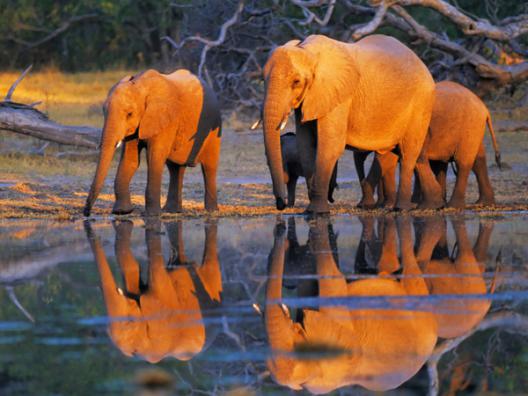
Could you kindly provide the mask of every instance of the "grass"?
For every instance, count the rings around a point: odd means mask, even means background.
[[[7,133],[0,133],[0,217],[69,219],[79,217],[95,169],[96,155],[89,155],[57,158],[57,154],[77,149],[51,144],[43,149],[44,141]],[[243,216],[276,213],[264,151],[261,133],[248,131],[253,120],[242,120],[234,113],[224,118],[221,159],[218,174],[220,211],[211,216]],[[48,113],[53,120],[66,124],[101,126],[103,121],[101,107],[110,87],[126,75],[134,72],[123,70],[69,74],[52,69],[29,74],[17,88],[13,100],[25,103],[44,101],[38,108]],[[496,191],[496,197],[500,205],[494,210],[528,210],[528,189],[526,155],[528,140],[524,133],[500,133],[498,137],[504,161],[510,168],[500,172],[492,163],[493,156],[488,135],[486,141],[491,179]],[[352,154],[347,151],[340,161],[339,168],[340,188],[335,195],[338,203],[332,206],[333,213],[366,213],[356,209],[355,204],[360,198]],[[203,187],[201,171],[199,167],[186,170],[184,189],[185,214],[176,216],[203,216]],[[113,202],[113,178],[117,165],[117,154],[103,191],[94,208],[94,215],[109,215]],[[136,215],[142,211],[144,204],[144,190],[146,182],[146,162],[143,158],[142,164],[131,185],[133,202],[137,207]],[[0,94],[5,94],[20,72],[0,72]],[[297,207],[287,211],[299,214],[308,203],[305,184],[298,185]],[[477,199],[477,190],[472,176],[469,187],[467,202]],[[163,196],[166,191],[169,177],[165,174],[163,185]]]

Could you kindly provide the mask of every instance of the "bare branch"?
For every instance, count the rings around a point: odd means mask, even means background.
[[[501,41],[508,41],[521,35],[528,33],[528,15],[519,15],[516,20],[504,26],[499,27],[493,25],[488,21],[484,19],[473,19],[464,14],[454,6],[442,0],[397,0],[393,2],[403,6],[407,6],[418,5],[432,8],[444,15],[452,21],[467,35],[478,35]]]
[[[306,18],[306,19],[297,23],[304,26],[310,24],[314,21],[321,26],[326,26],[330,20],[337,0],[330,0],[327,2],[326,0],[314,1],[291,0],[294,5],[300,6]],[[307,8],[322,5],[328,3],[328,8],[325,15],[323,19],[321,19],[313,12]]]
[[[368,23],[360,28],[356,29],[352,36],[356,40],[360,39],[360,38],[373,32],[379,27],[383,20],[387,11],[387,3],[383,0],[378,7],[375,14],[373,19]]]
[[[10,102],[13,94],[18,85],[22,80],[30,71],[31,70],[33,65],[29,65],[14,82],[9,89],[3,101]]]
[[[168,41],[175,49],[179,49],[188,42],[193,41],[197,41],[205,44],[202,50],[198,71],[198,76],[203,79],[204,75],[204,67],[206,60],[208,51],[212,48],[220,45],[224,43],[228,29],[237,22],[244,8],[244,0],[240,0],[236,10],[232,17],[229,19],[221,26],[218,38],[215,40],[206,39],[199,36],[193,36],[185,38],[180,44],[178,44],[168,36],[161,37],[162,39]]]

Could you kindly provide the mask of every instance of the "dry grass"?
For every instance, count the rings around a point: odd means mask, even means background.
[[[0,137],[0,218],[39,218],[70,219],[79,218],[95,167],[95,155],[72,158],[55,158],[58,151],[71,149],[51,144],[42,155],[30,153],[43,146],[42,142],[33,139],[2,133]],[[210,216],[245,216],[275,214],[274,201],[271,191],[270,178],[265,159],[261,133],[249,131],[250,122],[233,115],[224,122],[221,162],[218,174],[220,211]],[[81,124],[98,126],[102,124],[101,104],[106,97],[108,89],[123,76],[134,72],[122,70],[68,74],[51,69],[29,75],[16,90],[13,100],[27,103],[39,100],[44,101],[40,108],[48,112],[51,118],[65,124]],[[510,168],[500,172],[490,163],[490,177],[495,188],[499,205],[493,210],[528,210],[528,188],[526,156],[528,141],[524,133],[501,133],[498,137],[504,161]],[[335,195],[338,204],[332,206],[332,213],[367,213],[354,208],[360,194],[353,163],[353,155],[348,152],[341,158],[339,168],[340,188]],[[184,193],[184,214],[163,216],[204,216],[202,200],[203,194],[200,168],[186,170]],[[94,209],[94,215],[99,216],[109,215],[113,202],[113,180],[118,155],[107,178],[106,185]],[[142,213],[144,203],[143,193],[146,179],[146,166],[144,160],[132,184],[133,202],[136,206],[135,217]],[[300,213],[307,204],[306,187],[302,183],[298,188],[297,208],[289,209],[286,213]],[[2,72],[0,76],[0,92],[4,93],[18,76],[19,72]],[[471,202],[477,199],[476,184],[471,180],[467,200]],[[487,136],[488,158],[493,158]],[[166,174],[163,187],[165,193],[168,182]]]

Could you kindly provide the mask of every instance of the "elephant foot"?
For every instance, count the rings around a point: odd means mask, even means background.
[[[329,206],[327,202],[321,203],[315,203],[311,202],[308,206],[304,213],[306,214],[313,215],[320,215],[329,214],[330,210]]]
[[[145,216],[150,217],[159,217],[161,214],[161,208],[157,207],[159,208],[146,208],[145,212]]]
[[[218,206],[215,202],[215,204],[206,204],[205,206],[205,210],[208,212],[213,212],[218,211]]]
[[[494,198],[492,197],[480,197],[475,203],[475,205],[482,206],[494,206],[496,203]]]
[[[119,215],[124,215],[129,214],[133,211],[133,207],[131,203],[130,202],[126,203],[122,203],[116,202],[113,207],[112,212],[112,214]]]
[[[403,201],[398,201],[395,206],[394,204],[393,210],[396,211],[406,211],[411,210],[415,208],[415,204],[413,204],[410,200],[405,202]]]
[[[444,201],[442,200],[424,200],[416,207],[419,209],[442,209],[444,206]]]
[[[373,201],[368,200],[364,200],[362,199],[356,206],[357,208],[364,209],[374,209],[376,206],[376,202],[372,200]]]
[[[377,203],[375,207],[380,209],[384,209],[393,210],[396,204],[395,201],[389,201],[387,202],[381,202]]]
[[[163,212],[170,213],[180,213],[183,211],[182,207],[181,207],[174,205],[170,205],[166,204],[163,208]]]
[[[465,209],[465,203],[463,199],[452,199],[448,202],[447,207],[450,208],[461,209]]]

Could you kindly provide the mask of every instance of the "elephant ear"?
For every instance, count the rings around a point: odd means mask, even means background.
[[[162,76],[159,75],[148,78],[146,81],[142,82],[146,91],[145,98],[145,108],[144,113],[139,123],[139,139],[143,140],[152,138],[168,128],[174,120],[175,110],[174,99],[175,91],[171,90],[170,83]]]
[[[304,48],[308,53],[312,54],[315,61],[313,72],[313,80],[305,95],[302,106],[303,122],[317,119],[325,116],[340,104],[350,98],[354,93],[357,88],[359,78],[359,74],[355,66],[352,51],[348,44],[344,43],[319,35],[311,35],[298,46]]]

